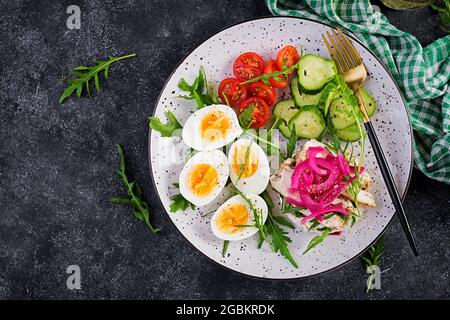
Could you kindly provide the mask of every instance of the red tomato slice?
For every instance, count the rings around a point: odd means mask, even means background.
[[[248,90],[249,91],[249,95],[252,96],[258,97],[264,100],[268,105],[270,107],[274,105],[276,101],[277,97],[275,90],[272,87],[268,86],[261,81],[256,81],[258,82],[251,83]]]
[[[278,74],[277,79],[273,78],[271,78],[268,80],[274,88],[283,88],[287,86],[288,84],[288,76],[286,75],[279,75]],[[280,70],[278,69],[274,60],[271,60],[267,62],[265,66],[264,71],[265,74],[269,74]]]
[[[239,106],[238,114],[240,114],[246,109],[250,107],[254,106],[254,109],[251,120],[250,128],[255,128],[255,129],[264,127],[270,119],[270,110],[267,104],[263,99],[256,97],[251,97],[241,103]]]
[[[283,66],[283,61],[285,61],[285,64],[288,68],[297,63],[299,59],[299,54],[295,47],[288,45],[280,50],[277,55],[276,60],[276,64],[278,69],[281,70]],[[290,75],[294,74],[296,70],[292,70],[289,74]]]
[[[262,58],[257,54],[253,52],[247,52],[238,56],[234,63],[233,68],[233,72],[236,77],[241,81],[245,81],[261,75],[264,69],[264,62]]]
[[[222,80],[218,88],[218,95],[222,102],[226,104],[227,100],[231,107],[235,107],[236,106],[247,98],[247,90],[245,86],[240,84],[240,81],[235,78],[227,78]]]

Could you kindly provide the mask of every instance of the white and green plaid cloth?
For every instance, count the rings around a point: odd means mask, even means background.
[[[405,97],[414,131],[414,158],[416,167],[430,177],[450,185],[450,89],[448,85],[450,77],[450,35],[440,39],[423,48],[415,37],[405,32],[399,30],[388,22],[387,18],[379,12],[375,11],[368,0],[265,0],[269,8],[274,15],[292,16],[307,18],[347,29],[353,33],[373,51],[388,67],[401,88]]]

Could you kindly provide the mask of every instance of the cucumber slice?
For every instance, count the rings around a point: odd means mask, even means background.
[[[303,106],[298,112],[289,122],[289,126],[294,125],[297,137],[302,138],[306,138],[313,139],[318,138],[325,128],[325,121],[321,112],[317,106]]]
[[[273,111],[273,114],[277,117],[281,118],[287,122],[298,112],[298,108],[295,105],[293,100],[291,99],[287,99],[289,100],[284,100],[277,103]]]
[[[287,124],[285,122],[281,122],[278,126],[278,128],[284,137],[289,138],[291,134],[291,133],[290,129],[289,129]]]
[[[325,116],[328,114],[329,107],[332,101],[335,97],[337,92],[337,87],[335,83],[331,82],[329,82],[320,93],[320,99],[318,105],[318,106],[322,111]]]
[[[298,73],[298,77],[299,87],[300,91],[307,93],[315,93],[321,90],[328,82],[332,80],[337,73],[337,70],[335,64],[332,60],[327,60],[321,57],[311,54],[307,54],[302,57],[299,63]]]
[[[352,106],[345,98],[339,97],[341,98],[334,99],[331,103],[329,110],[332,124],[335,129],[343,129],[350,126],[356,122],[353,112]]]
[[[372,97],[369,94],[366,89],[362,88],[360,88],[361,97],[363,101],[365,107],[369,117],[372,117],[374,114],[377,108],[376,103]]]
[[[304,93],[299,91],[299,85],[297,77],[295,77],[291,80],[290,84],[291,92],[291,96],[293,99],[297,107],[300,107],[308,105],[318,105],[321,96],[320,92],[316,94],[312,95]]]
[[[353,142],[358,141],[361,137],[358,127],[356,123],[344,129],[336,130],[336,132],[337,136],[342,140],[349,142]]]

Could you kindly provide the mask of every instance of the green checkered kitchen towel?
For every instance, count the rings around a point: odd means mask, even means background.
[[[389,68],[402,90],[405,97],[414,131],[414,154],[415,166],[431,178],[450,184],[450,88],[448,84],[450,77],[450,35],[439,39],[423,49],[415,37],[398,29],[389,23],[384,15],[374,10],[369,0],[265,0],[272,14],[279,15],[301,17],[328,23],[334,26],[340,26],[352,32],[374,52]]]

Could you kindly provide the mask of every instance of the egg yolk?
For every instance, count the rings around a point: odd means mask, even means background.
[[[202,120],[201,123],[201,128],[200,128],[203,140],[211,142],[224,138],[231,126],[231,123],[229,118],[224,112],[218,111],[208,113]]]
[[[226,207],[220,212],[216,221],[217,226],[221,232],[227,234],[231,234],[235,233],[242,228],[237,226],[241,225],[245,225],[248,223],[249,213],[247,208],[244,204],[236,203],[230,205]]]
[[[256,171],[258,167],[258,161],[257,157],[249,145],[240,145],[235,148],[235,152],[233,156],[233,161],[232,166],[233,170],[238,177],[243,178],[247,178],[252,176]]]
[[[192,193],[200,197],[204,197],[208,195],[217,187],[218,183],[218,174],[216,169],[212,166],[208,164],[196,164],[193,168],[189,175],[188,182],[189,187]]]

